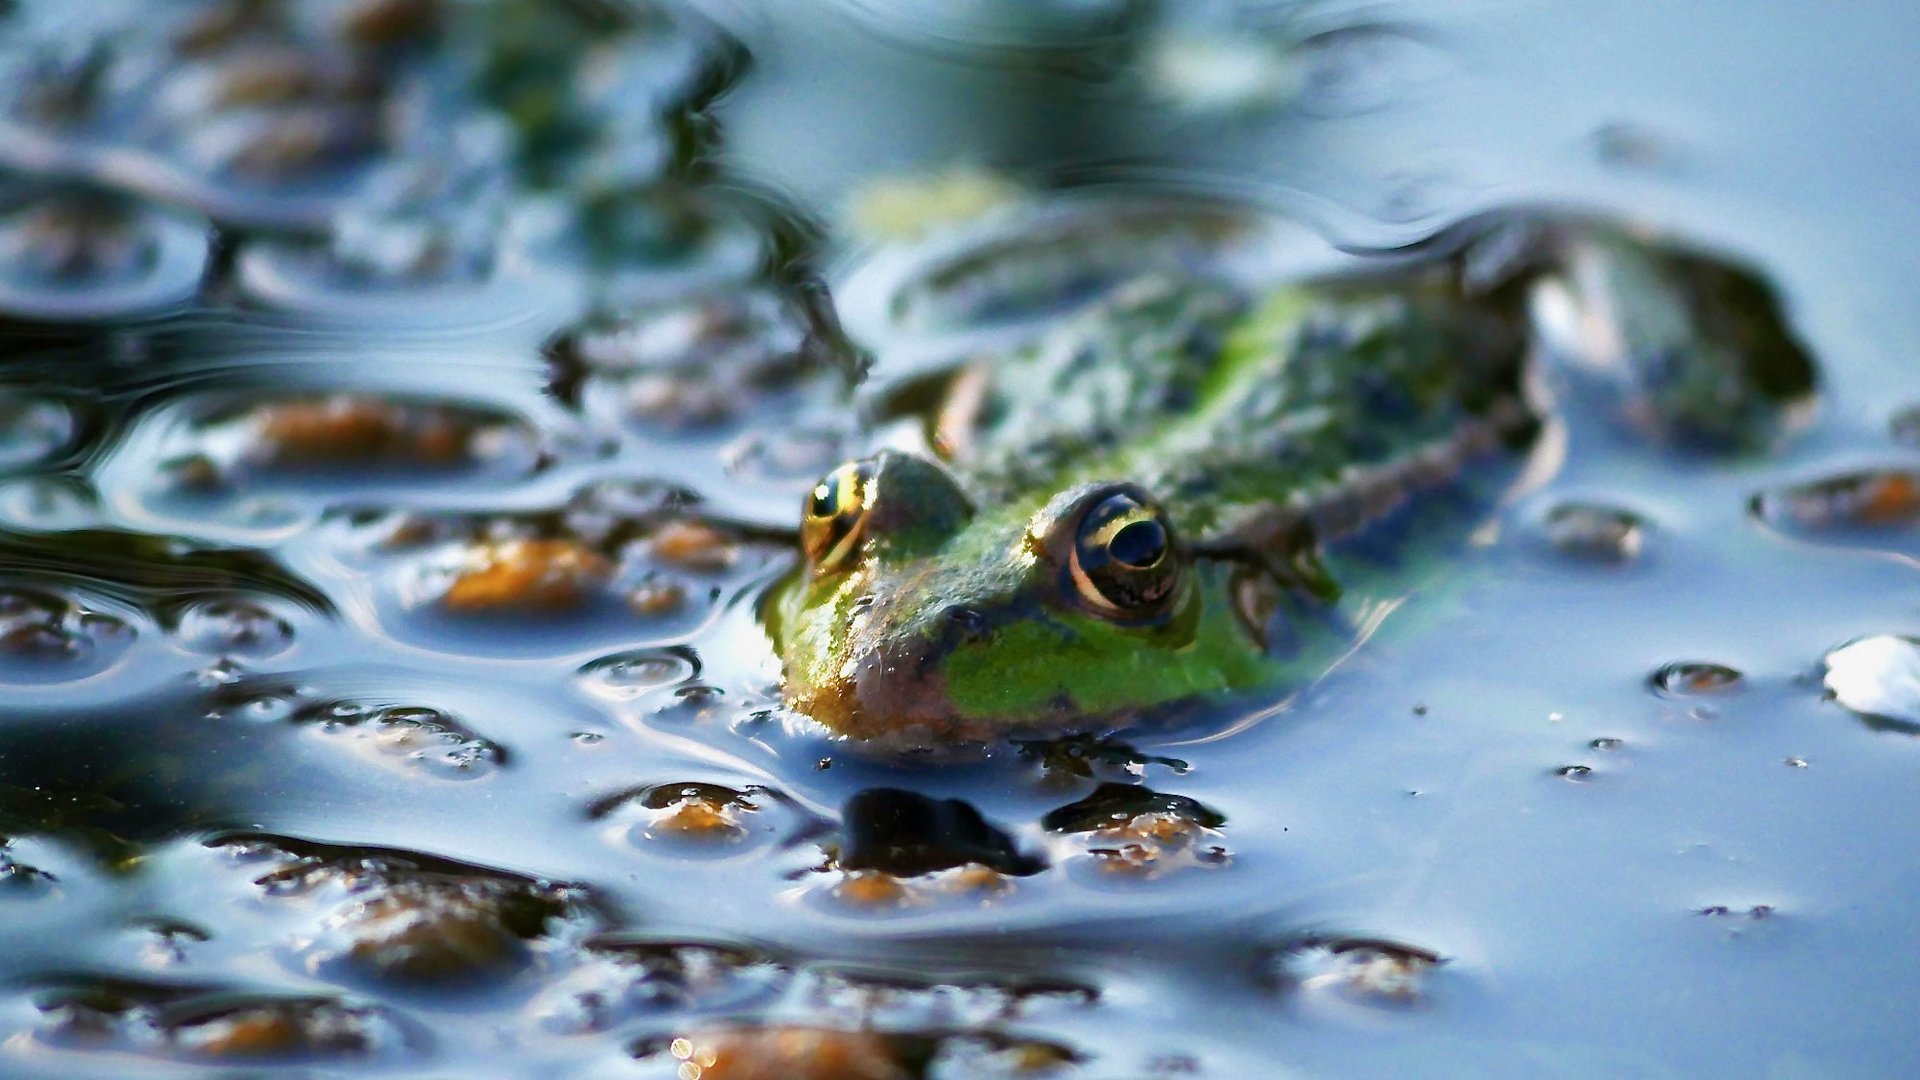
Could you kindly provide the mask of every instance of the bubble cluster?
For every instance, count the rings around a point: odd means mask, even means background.
[[[291,944],[300,965],[318,973],[338,973],[377,984],[446,986],[494,978],[534,962],[533,948],[559,919],[579,916],[577,895],[566,888],[495,871],[389,850],[356,849],[267,837],[228,841],[225,846],[236,859],[264,870],[255,880],[267,895],[283,902],[320,903],[320,912],[308,931]]]
[[[97,675],[111,667],[136,638],[136,628],[122,616],[95,609],[74,598],[51,592],[0,585],[0,683],[25,684],[71,681]]]
[[[508,752],[498,744],[469,730],[461,722],[435,708],[416,706],[384,706],[351,701],[317,701],[294,710],[289,718],[324,736],[339,740],[372,759],[442,780],[469,780],[482,778],[505,763]]]

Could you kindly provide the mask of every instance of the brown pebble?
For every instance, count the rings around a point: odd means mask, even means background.
[[[848,872],[834,890],[836,896],[853,904],[868,907],[887,907],[903,903],[911,896],[907,886],[896,876],[875,869]]]
[[[679,1075],[707,1080],[905,1080],[920,1074],[904,1058],[900,1037],[872,1031],[853,1031],[794,1025],[788,1026],[727,1028],[693,1033],[673,1040],[668,1051],[684,1064]]]
[[[520,540],[482,546],[473,552],[440,600],[450,610],[467,613],[508,609],[557,611],[576,607],[611,574],[608,560],[581,544],[569,539]]]
[[[724,570],[732,565],[738,555],[733,540],[713,527],[699,522],[682,520],[665,523],[649,537],[648,550],[655,559],[691,570],[713,572]]]
[[[415,407],[356,395],[337,395],[321,399],[281,402],[258,407],[249,417],[257,445],[255,456],[275,465],[332,464],[395,461],[433,465],[451,465],[467,456],[474,433],[472,427],[439,409]]]
[[[643,581],[628,593],[627,601],[631,609],[638,614],[649,617],[659,617],[674,614],[684,607],[686,599],[686,588],[679,583],[652,578]]]

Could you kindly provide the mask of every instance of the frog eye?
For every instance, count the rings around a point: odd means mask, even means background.
[[[1079,518],[1069,568],[1071,579],[1081,601],[1096,613],[1117,618],[1134,618],[1159,614],[1173,595],[1180,576],[1180,561],[1170,523],[1162,510],[1141,493],[1118,491],[1093,499]]]
[[[802,547],[816,572],[830,571],[842,564],[858,548],[868,507],[873,477],[873,465],[866,461],[845,463],[820,480],[807,497],[801,531]]]

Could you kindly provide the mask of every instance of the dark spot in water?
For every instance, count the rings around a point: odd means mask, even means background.
[[[1045,861],[1020,851],[1011,836],[985,820],[974,807],[963,801],[934,799],[903,789],[871,788],[852,796],[842,811],[842,837],[834,862],[841,870],[875,870],[899,877],[911,877],[975,863],[1015,877],[1034,874],[1045,868]]]
[[[1103,783],[1085,798],[1047,813],[1041,820],[1042,827],[1054,832],[1086,832],[1121,825],[1138,816],[1166,814],[1206,828],[1219,828],[1227,822],[1225,816],[1197,801],[1183,796],[1159,793],[1145,787],[1114,783]]]

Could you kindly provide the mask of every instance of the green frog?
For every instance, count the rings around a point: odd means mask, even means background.
[[[1421,546],[1421,505],[1497,474],[1532,437],[1544,413],[1532,374],[1538,356],[1555,351],[1622,387],[1619,414],[1660,438],[1711,452],[1752,451],[1781,436],[1813,393],[1813,368],[1762,280],[1734,264],[1587,221],[1484,228],[1446,257],[1395,259],[1391,268],[1250,290],[1187,274],[1143,271],[1024,346],[960,366],[925,413],[925,453],[888,449],[835,468],[806,496],[800,533],[805,562],[766,597],[763,616],[783,665],[787,703],[839,735],[904,747],[933,747],[1122,726],[1193,703],[1309,679],[1358,633],[1360,597],[1382,593],[1370,575],[1430,573],[1434,560],[1348,558],[1345,552],[1398,521],[1398,544]]]

